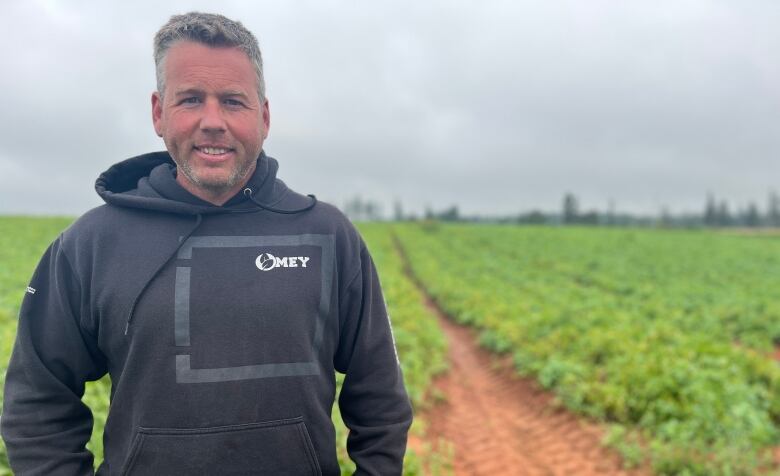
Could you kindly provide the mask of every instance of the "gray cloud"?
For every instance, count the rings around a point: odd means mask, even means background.
[[[532,208],[557,209],[564,191],[576,191],[584,205],[604,208],[610,198],[623,210],[654,212],[664,205],[674,210],[701,209],[708,190],[741,205],[764,197],[780,176],[776,158],[780,143],[780,36],[776,27],[780,5],[759,0],[738,3],[705,1],[631,2],[394,2],[357,4],[346,2],[227,3],[221,13],[239,19],[259,36],[264,53],[273,121],[266,150],[281,161],[281,177],[294,188],[340,204],[357,193],[389,203],[400,198],[409,210],[458,204],[465,212],[509,213]],[[0,87],[7,93],[0,116],[0,212],[79,213],[99,202],[91,187],[97,174],[115,161],[164,146],[150,127],[149,97],[154,85],[150,38],[171,13],[212,7],[204,2],[157,5],[19,1],[6,8],[7,37],[19,39],[0,46],[9,74],[0,76]]]

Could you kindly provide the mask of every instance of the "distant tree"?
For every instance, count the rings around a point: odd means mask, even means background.
[[[344,212],[352,221],[376,221],[382,219],[381,212],[381,208],[378,203],[370,200],[365,200],[360,196],[356,196],[346,202],[344,208]]]
[[[364,208],[365,218],[369,221],[376,221],[380,219],[380,208],[378,204],[373,201],[368,201],[364,204]]]
[[[660,227],[671,227],[673,224],[673,218],[668,207],[666,206],[662,206],[660,211],[659,218],[658,222]]]
[[[580,223],[590,225],[599,225],[599,214],[596,210],[591,210],[587,212],[577,216],[577,222]]]
[[[446,209],[438,214],[437,218],[443,221],[458,221],[460,216],[459,211],[457,205],[454,205],[447,209]]]
[[[775,191],[770,191],[769,196],[767,214],[767,224],[772,227],[780,227],[780,195]]]
[[[719,204],[717,208],[716,217],[716,226],[730,226],[734,223],[731,215],[727,201],[723,199]]]
[[[605,224],[610,225],[616,225],[616,205],[615,200],[609,198],[607,212],[605,218]]]
[[[571,193],[566,193],[563,200],[563,213],[562,215],[564,224],[568,224],[577,223],[579,214],[577,198]]]
[[[351,199],[347,200],[344,206],[344,212],[350,219],[354,221],[358,221],[362,220],[363,210],[363,201],[360,196],[356,196]]]
[[[718,210],[714,196],[712,194],[708,194],[707,196],[703,221],[706,226],[718,226]]]
[[[760,226],[761,222],[761,218],[757,206],[754,202],[750,202],[747,207],[743,215],[742,221],[745,226],[750,227],[756,227]]]
[[[395,221],[402,221],[405,219],[402,204],[400,200],[396,200],[393,205],[393,209],[394,211],[393,216]]]
[[[533,210],[533,211],[519,215],[518,219],[518,223],[527,224],[543,224],[547,223],[547,216],[542,212],[538,210]]]

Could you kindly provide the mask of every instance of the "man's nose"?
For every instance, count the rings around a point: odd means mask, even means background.
[[[226,131],[226,126],[220,101],[214,98],[207,98],[202,109],[203,113],[201,119],[200,128],[204,131]]]

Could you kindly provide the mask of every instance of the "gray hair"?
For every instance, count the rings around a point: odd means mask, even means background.
[[[237,47],[245,52],[253,65],[256,73],[258,95],[261,103],[265,102],[265,86],[261,52],[256,37],[238,21],[231,20],[221,15],[196,12],[192,12],[182,15],[174,15],[156,34],[154,38],[154,57],[156,69],[157,89],[161,96],[164,94],[165,86],[164,64],[167,53],[170,47],[178,41],[191,41],[214,47]]]

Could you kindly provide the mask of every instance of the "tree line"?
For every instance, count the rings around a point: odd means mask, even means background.
[[[614,201],[610,202],[606,210],[591,209],[583,210],[576,195],[569,192],[563,195],[560,211],[554,212],[535,210],[500,216],[490,215],[465,215],[460,212],[458,206],[454,205],[437,210],[427,205],[421,215],[405,212],[400,200],[393,203],[391,217],[386,215],[382,206],[376,201],[364,199],[358,196],[346,202],[343,208],[344,212],[354,221],[377,221],[390,219],[396,221],[430,220],[456,222],[477,222],[561,225],[620,226],[706,227],[733,227],[756,228],[763,227],[780,228],[780,194],[772,190],[768,195],[764,209],[754,202],[750,202],[744,207],[732,209],[727,200],[719,199],[712,194],[707,195],[701,212],[672,213],[666,206],[653,215],[643,215],[617,211]]]

